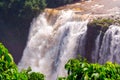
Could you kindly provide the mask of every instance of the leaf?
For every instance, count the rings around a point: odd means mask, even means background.
[[[99,73],[93,73],[91,77],[94,77],[95,80],[99,78]]]
[[[5,60],[9,62],[9,63],[13,62],[13,58],[12,58],[11,54],[6,54],[5,56]]]
[[[89,69],[87,68],[83,68],[83,71],[87,71]]]
[[[89,76],[87,74],[84,76],[84,80],[89,80]]]

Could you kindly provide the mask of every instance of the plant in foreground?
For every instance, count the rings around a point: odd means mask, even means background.
[[[2,44],[1,42],[0,44],[0,80],[44,80],[44,75],[40,73],[36,72],[30,72],[32,71],[30,67],[26,70],[21,70],[23,71],[19,72],[17,67],[16,64],[15,64],[12,56],[8,51]]]
[[[65,66],[66,71],[67,69],[68,75],[67,77],[59,77],[58,80],[120,80],[120,65],[115,63],[114,64],[111,62],[107,62],[103,65],[101,65],[97,63],[89,63],[85,60],[81,59],[70,59]]]

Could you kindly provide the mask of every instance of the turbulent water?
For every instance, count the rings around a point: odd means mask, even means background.
[[[48,17],[47,13],[44,13],[39,16],[35,19],[32,22],[30,31],[27,45],[24,51],[23,56],[20,63],[18,65],[20,69],[25,68],[29,67],[30,65],[34,72],[35,71],[40,72],[46,75],[46,80],[57,80],[55,79],[59,76],[66,76],[67,74],[66,70],[64,68],[65,63],[71,58],[77,57],[79,55],[83,56],[87,58],[89,56],[92,62],[98,62],[102,64],[109,60],[109,61],[116,62],[120,63],[120,59],[119,61],[120,55],[120,27],[118,26],[111,25],[104,35],[102,41],[101,40],[102,35],[101,34],[102,32],[99,33],[95,39],[94,44],[93,42],[94,47],[91,50],[91,54],[87,53],[86,52],[90,45],[86,46],[87,43],[92,43],[87,40],[89,40],[87,35],[92,33],[88,33],[88,29],[87,25],[89,20],[87,19],[83,21],[80,17],[78,17],[76,13],[70,10],[66,11],[61,11],[56,14],[56,16],[50,15]]]
[[[103,38],[102,44],[100,49],[99,56],[100,58],[98,62],[101,63],[105,63],[106,61],[110,61],[120,63],[120,27],[116,26],[112,26],[114,25],[110,26],[108,30],[106,32]]]

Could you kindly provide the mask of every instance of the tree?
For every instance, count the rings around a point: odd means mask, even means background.
[[[28,18],[32,18],[37,15],[45,9],[46,5],[46,4],[45,0],[1,0],[0,3],[0,13],[1,11],[0,16],[4,19],[6,19],[11,18],[13,19],[16,18],[14,19],[19,18],[25,18],[23,19]]]

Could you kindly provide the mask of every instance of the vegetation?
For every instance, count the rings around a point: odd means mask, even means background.
[[[108,27],[114,23],[114,20],[113,19],[101,18],[97,18],[99,19],[95,19],[92,21],[93,22],[89,24],[94,25],[104,27]]]
[[[97,63],[89,63],[85,60],[81,58],[79,59],[70,59],[65,66],[65,68],[67,71],[68,72],[68,76],[66,77],[59,77],[58,80],[120,80],[120,65],[115,63],[107,62],[106,64],[102,65],[101,65]],[[74,2],[76,0],[47,0],[45,3],[45,0],[1,0],[0,3],[0,18],[8,20],[9,19],[16,18],[14,19],[32,18],[37,15],[44,10],[46,6],[49,7],[56,7],[61,5],[65,5],[65,4]],[[0,43],[0,80],[44,80],[44,75],[40,73],[35,72],[31,72],[31,68],[26,69],[28,70],[23,70],[20,72],[19,72],[17,67],[16,64],[15,64],[12,56],[4,46]],[[94,20],[88,24],[88,27],[94,27],[96,28],[95,31],[98,31],[98,34],[100,30],[103,32],[105,32],[111,24],[120,23],[120,22],[118,19],[117,21],[113,19],[107,19],[99,18]],[[94,31],[89,30],[92,32]]]
[[[11,16],[11,18],[13,17],[17,17],[15,18],[19,17],[22,18],[20,17],[24,18],[28,17],[32,17],[32,18],[37,15],[44,10],[46,6],[49,7],[56,7],[70,3],[77,1],[79,0],[0,0],[0,13],[1,11],[0,16],[1,16],[6,18]]]
[[[14,18],[16,19],[21,18],[19,19],[23,18],[25,19],[26,18],[32,18],[37,15],[37,14],[41,12],[45,9],[46,5],[46,4],[45,0],[0,0],[0,13],[1,11],[0,16],[1,17],[4,19],[5,17],[6,20],[10,18],[12,18],[13,19]]]
[[[103,18],[99,18],[97,19],[93,19],[93,22],[92,20],[89,24],[88,22],[88,27],[92,27],[102,31],[103,32],[105,32],[108,28],[110,25],[114,24],[115,20],[111,19]]]
[[[78,0],[0,0],[0,20],[3,21],[8,24],[14,26],[19,25],[20,27],[29,26],[30,23],[34,17],[39,16],[37,15],[44,11],[45,8],[47,7],[51,8],[49,7],[53,8],[64,5],[70,3],[77,1],[80,1]]]
[[[68,72],[68,76],[66,77],[61,77],[57,80],[120,80],[120,65],[115,63],[114,64],[111,62],[107,62],[106,64],[102,65],[101,65],[97,63],[88,63],[86,60],[82,59],[70,59],[65,66],[65,68],[67,71]]]
[[[69,4],[73,2],[74,2],[79,0],[46,0],[47,4],[47,7],[52,7],[52,8],[60,6],[67,4]]]
[[[93,19],[89,24],[88,22],[88,27],[95,27],[101,29],[101,31],[105,32],[108,28],[108,27],[113,24],[117,25],[115,24],[119,25],[118,24],[120,25],[120,20],[119,19],[105,18],[96,18],[98,19]]]
[[[28,70],[23,70],[20,72],[19,72],[17,67],[16,64],[15,64],[13,59],[11,55],[5,47],[0,43],[0,80],[44,80],[44,75],[40,73],[32,72],[31,73],[31,68],[26,69]]]
[[[67,69],[68,75],[67,77],[59,77],[58,80],[120,80],[120,65],[115,63],[113,64],[112,62],[108,62],[103,65],[101,65],[97,63],[88,63],[85,59],[81,58],[77,59],[70,59],[65,66],[66,71]],[[0,43],[0,80],[44,80],[44,75],[40,73],[36,72],[31,72],[31,68],[30,67],[26,70],[21,70],[23,71],[19,72],[17,67],[11,55],[5,47]]]

